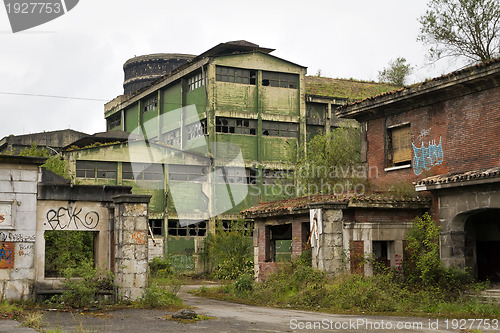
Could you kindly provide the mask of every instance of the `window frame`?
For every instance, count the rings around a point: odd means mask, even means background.
[[[386,128],[386,154],[385,158],[386,162],[386,168],[383,170],[388,171],[397,170],[406,168],[411,167],[412,160],[411,143],[411,124],[408,122],[390,126]],[[394,156],[396,153],[402,155],[407,157],[405,158],[398,158],[396,162]],[[408,138],[406,144],[402,143],[404,137]],[[395,142],[397,142],[397,148],[395,151]]]

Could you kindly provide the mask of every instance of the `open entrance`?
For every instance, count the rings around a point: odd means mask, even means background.
[[[500,257],[498,254],[500,251],[500,209],[487,209],[474,214],[468,217],[465,224],[465,253],[467,266],[471,267],[476,278],[480,280],[488,280],[496,282],[500,282]]]
[[[95,263],[95,245],[98,232],[84,231],[49,230],[44,232],[45,242],[45,277],[51,278],[58,277],[64,277],[66,269],[76,269],[85,262],[90,262],[94,267]]]

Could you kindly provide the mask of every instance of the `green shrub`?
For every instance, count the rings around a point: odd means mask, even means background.
[[[158,257],[154,257],[152,261],[150,263],[149,261],[150,274],[154,276],[161,277],[163,277],[168,276],[173,274],[172,265],[169,257],[164,258]]]
[[[208,267],[213,277],[219,279],[233,280],[246,273],[253,274],[253,252],[251,232],[245,229],[245,220],[239,219],[236,223],[232,222],[229,230],[224,230],[221,221],[217,221],[216,232],[207,236],[204,242],[204,255],[208,263]]]
[[[108,270],[94,268],[93,263],[88,261],[83,261],[79,267],[75,268],[71,267],[64,270],[65,279],[63,286],[66,288],[59,299],[65,304],[72,307],[77,308],[87,307],[91,305],[94,305],[97,300],[97,295],[100,290],[114,290],[114,275]]]
[[[240,296],[241,295],[245,295],[249,293],[253,290],[254,286],[254,277],[250,274],[247,273],[243,274],[235,281],[233,286],[235,291],[236,295]]]
[[[437,226],[428,213],[425,213],[422,217],[414,218],[412,227],[408,232],[406,236],[407,240],[407,245],[406,249],[410,256],[410,260],[404,263],[404,275],[409,286],[419,286],[440,288],[444,292],[448,292],[455,293],[463,289],[473,281],[467,271],[455,267],[449,268],[445,267],[440,259],[439,250],[439,234],[441,231],[441,227]]]
[[[139,303],[135,304],[139,307],[152,308],[160,308],[177,307],[183,305],[182,300],[171,292],[161,287],[156,284],[153,284],[146,289]]]

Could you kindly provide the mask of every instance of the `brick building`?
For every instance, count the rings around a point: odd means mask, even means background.
[[[342,107],[337,110],[337,116],[359,120],[362,133],[362,159],[368,166],[379,168],[378,176],[370,180],[382,187],[388,187],[398,182],[414,182],[417,191],[429,191],[432,195],[432,216],[444,228],[441,237],[441,257],[445,264],[471,268],[476,278],[500,280],[500,261],[496,254],[500,247],[500,58],[439,77],[401,90],[371,98]]]

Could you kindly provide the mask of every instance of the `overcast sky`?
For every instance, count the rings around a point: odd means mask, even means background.
[[[399,0],[329,0],[287,1],[275,0],[229,1],[104,0],[81,0],[75,8],[59,18],[37,27],[18,33],[12,33],[5,8],[0,6],[0,137],[71,128],[91,134],[105,130],[104,103],[123,93],[123,63],[133,56],[155,53],[184,53],[197,55],[222,42],[244,40],[277,50],[271,54],[307,67],[310,76],[321,70],[322,76],[377,81],[378,71],[388,66],[389,60],[404,56],[415,68],[410,82],[418,82],[450,72],[458,68],[456,64],[443,63],[438,66],[426,66],[426,47],[416,40],[419,30],[418,17],[425,12],[428,0],[403,1]],[[63,96],[71,98],[56,98],[14,95],[18,94]],[[98,99],[97,101],[72,98]]]

